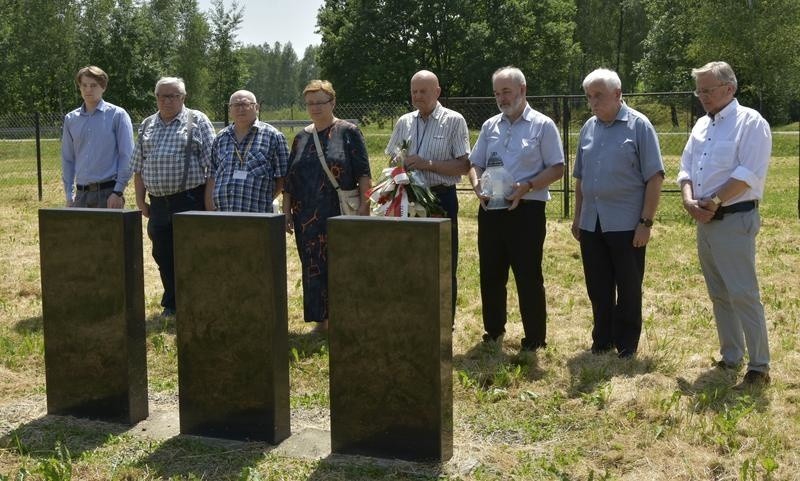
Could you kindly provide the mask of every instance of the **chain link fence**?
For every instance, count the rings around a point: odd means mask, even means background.
[[[17,198],[37,199],[50,204],[62,201],[60,154],[60,141],[64,113],[35,113],[0,115],[0,190],[13,188]],[[690,92],[625,94],[624,98],[628,105],[645,114],[656,127],[666,170],[665,195],[677,194],[678,190],[673,181],[677,176],[680,155],[697,116],[702,114],[702,108]],[[528,96],[528,101],[533,108],[552,118],[560,129],[567,166],[565,177],[551,187],[554,203],[558,203],[561,216],[570,216],[572,185],[571,172],[581,126],[592,115],[582,95]],[[336,117],[357,121],[365,136],[374,167],[384,164],[383,152],[394,124],[399,117],[414,108],[409,104],[398,102],[375,103],[337,103],[335,111]],[[439,99],[443,105],[462,113],[468,124],[473,145],[483,121],[499,112],[493,97],[443,98]],[[311,121],[303,105],[262,105],[260,111],[260,119],[269,122],[282,130],[290,143],[299,128]],[[208,113],[218,130],[228,124],[227,109],[221,105],[222,119],[218,114]],[[129,111],[136,132],[141,121],[156,110],[148,111]],[[460,190],[470,190],[465,180]],[[800,207],[800,183],[798,189],[798,204]]]

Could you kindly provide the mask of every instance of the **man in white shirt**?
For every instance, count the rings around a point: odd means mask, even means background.
[[[395,125],[391,138],[385,151],[389,156],[395,156],[405,141],[409,146],[408,154],[405,159],[405,167],[420,171],[443,209],[451,221],[452,277],[452,312],[454,317],[457,291],[458,223],[457,215],[459,207],[456,190],[456,186],[469,169],[469,134],[466,122],[462,115],[441,105],[438,101],[441,91],[437,76],[430,71],[422,70],[413,75],[410,84],[412,103],[417,110],[402,116]]]
[[[748,370],[740,387],[748,386],[763,387],[770,383],[768,335],[763,306],[761,302],[755,264],[755,239],[760,227],[758,204],[763,195],[765,180],[771,153],[771,133],[769,124],[754,110],[740,105],[735,97],[737,82],[734,72],[727,63],[716,61],[691,71],[697,85],[695,92],[707,114],[697,121],[681,157],[681,168],[677,180],[681,187],[684,207],[697,224],[697,246],[699,259],[712,303],[720,344],[721,360],[715,364],[720,369],[740,369],[746,349],[749,356]]]

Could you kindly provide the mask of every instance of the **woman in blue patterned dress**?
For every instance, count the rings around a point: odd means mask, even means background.
[[[335,189],[322,167],[315,144],[313,130],[317,132],[327,166],[342,190],[360,189],[361,204],[357,215],[369,215],[369,204],[366,200],[366,193],[371,187],[370,167],[364,138],[357,126],[333,116],[336,101],[334,88],[329,81],[313,80],[304,88],[303,94],[307,109],[313,123],[297,134],[292,144],[288,173],[285,180],[283,206],[287,221],[286,228],[288,233],[294,233],[299,256],[301,260],[305,321],[318,323],[314,330],[321,333],[327,330],[328,310],[327,218],[340,215],[339,198]]]

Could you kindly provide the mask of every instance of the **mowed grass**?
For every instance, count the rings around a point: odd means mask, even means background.
[[[320,460],[281,456],[262,443],[228,444],[187,437],[156,439],[139,436],[121,426],[56,417],[41,417],[45,394],[38,240],[37,208],[63,205],[57,142],[44,142],[45,201],[37,202],[31,143],[0,143],[0,479],[94,480],[418,480],[423,479],[506,480],[551,479],[555,480],[800,479],[800,293],[800,224],[797,212],[798,165],[796,136],[778,136],[767,183],[767,194],[761,208],[763,223],[758,240],[758,266],[771,343],[773,384],[764,392],[732,391],[735,375],[711,370],[718,348],[712,312],[696,257],[693,225],[685,218],[677,194],[664,193],[648,251],[644,301],[645,323],[639,356],[633,361],[588,354],[591,320],[578,246],[569,233],[570,219],[561,219],[562,194],[555,194],[550,205],[544,264],[548,303],[548,348],[530,357],[517,354],[522,334],[513,277],[509,285],[509,326],[504,345],[496,349],[482,347],[476,216],[478,206],[470,192],[461,195],[459,287],[458,312],[453,340],[455,457],[442,467],[337,456]],[[302,289],[293,239],[287,237],[291,397],[295,433],[306,427],[328,428],[328,356],[325,342],[305,334],[309,328],[302,321]],[[150,403],[174,404],[177,396],[177,358],[174,322],[159,320],[160,281],[143,232]],[[382,152],[389,133],[366,131],[375,178],[386,161]],[[684,136],[681,140],[663,144],[668,172],[666,187],[671,189]],[[128,188],[128,207],[133,207],[133,194]]]

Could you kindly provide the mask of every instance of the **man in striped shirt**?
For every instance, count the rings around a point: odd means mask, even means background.
[[[468,128],[464,117],[459,113],[442,106],[438,101],[441,90],[437,76],[429,70],[418,71],[411,79],[410,86],[412,104],[418,109],[402,116],[395,125],[392,136],[385,151],[389,156],[396,156],[405,141],[408,146],[408,154],[405,159],[405,168],[419,170],[451,221],[452,237],[452,311],[454,320],[457,290],[458,228],[457,216],[459,206],[455,186],[470,169],[469,159],[470,147]]]

